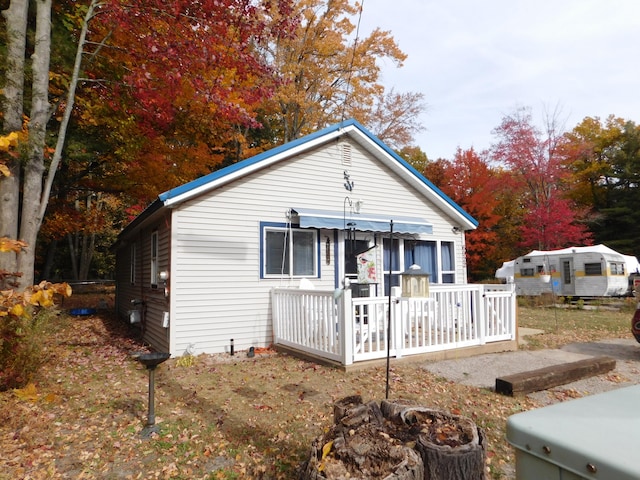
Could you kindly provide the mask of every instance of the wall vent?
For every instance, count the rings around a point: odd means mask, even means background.
[[[346,143],[342,143],[341,145],[341,149],[342,165],[345,166],[351,166],[352,162],[352,152],[351,145]]]

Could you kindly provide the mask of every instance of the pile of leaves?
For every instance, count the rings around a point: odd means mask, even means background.
[[[237,352],[234,358],[221,361],[214,356],[199,355],[186,362],[172,358],[158,367],[155,376],[155,410],[158,433],[148,438],[141,435],[148,419],[148,372],[134,357],[147,349],[136,340],[137,332],[105,310],[86,317],[58,316],[56,330],[48,336],[43,355],[46,362],[33,382],[24,388],[0,393],[0,479],[91,478],[293,479],[307,456],[312,440],[332,425],[334,402],[354,393],[367,398],[385,398],[386,368],[376,367],[345,372],[273,352],[247,359],[246,352]],[[390,373],[391,399],[401,398],[470,418],[487,434],[487,478],[505,478],[504,471],[513,471],[513,451],[504,438],[506,421],[511,414],[537,407],[531,399],[500,396],[488,390],[464,386],[437,377],[414,363],[394,363]],[[567,333],[567,344],[575,338]]]

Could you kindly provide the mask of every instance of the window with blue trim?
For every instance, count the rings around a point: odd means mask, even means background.
[[[420,266],[422,270],[428,272],[430,276],[429,281],[432,283],[438,283],[437,268],[437,241],[409,240],[405,240],[404,245],[405,270],[412,265],[416,265]]]
[[[317,230],[280,227],[270,227],[263,227],[262,245],[263,251],[263,273],[264,277],[273,276],[317,277],[318,250],[318,237]]]
[[[442,283],[455,283],[455,271],[454,248],[454,242],[441,242],[442,272]]]

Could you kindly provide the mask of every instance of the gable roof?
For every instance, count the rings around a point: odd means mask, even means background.
[[[464,230],[474,229],[479,225],[477,221],[407,162],[355,120],[351,119],[336,124],[221,169],[160,194],[157,199],[131,223],[125,228],[125,232],[138,225],[162,207],[174,207],[186,201],[257,171],[344,136],[348,136],[426,197],[458,222]]]

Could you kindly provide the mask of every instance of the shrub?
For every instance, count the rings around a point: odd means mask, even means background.
[[[46,281],[21,293],[10,290],[0,292],[0,391],[23,387],[28,384],[43,362],[43,345],[51,323],[51,318],[56,314],[54,299],[56,295],[71,296],[71,288],[66,284],[51,284]]]
[[[0,391],[24,387],[32,378],[42,364],[42,350],[50,315],[49,310],[41,310],[32,317],[10,315],[3,318],[0,324]]]

